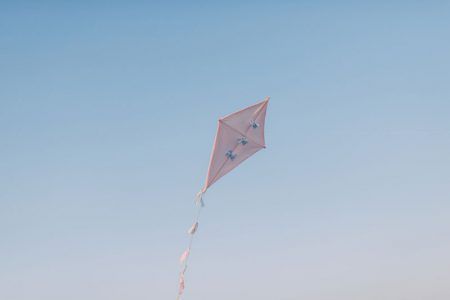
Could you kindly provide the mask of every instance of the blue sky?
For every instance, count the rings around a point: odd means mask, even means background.
[[[321,1],[201,2],[191,3],[171,2],[1,1],[0,18],[0,299],[13,300],[175,299],[179,256],[187,243],[186,231],[194,215],[193,197],[204,181],[217,118],[271,95],[267,118],[266,139],[267,147],[210,188],[190,262],[185,299],[376,300],[442,300],[450,298],[450,155],[450,3],[443,1],[379,1],[373,3]]]

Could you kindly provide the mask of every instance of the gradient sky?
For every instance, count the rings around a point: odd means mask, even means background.
[[[449,300],[450,296],[450,5],[448,1],[345,1],[236,1],[209,2],[143,1],[0,1],[0,300],[150,300],[175,299],[177,291],[178,259],[187,242],[186,232],[194,216],[193,198],[203,183],[218,118],[271,95],[266,130],[268,147],[216,183],[209,191],[190,262],[185,300],[301,300]]]

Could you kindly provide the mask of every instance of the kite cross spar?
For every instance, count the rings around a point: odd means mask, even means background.
[[[199,219],[202,208],[204,206],[203,197],[208,188],[223,176],[238,166],[238,165],[261,149],[265,148],[264,130],[266,111],[269,100],[267,96],[263,101],[231,114],[219,119],[217,131],[212,151],[205,184],[196,197],[196,204],[198,208],[197,214],[193,224],[188,231],[190,237],[188,246],[182,254],[180,258],[181,269],[179,277],[179,287],[177,300],[180,300],[185,288],[185,275],[194,237],[199,225]]]

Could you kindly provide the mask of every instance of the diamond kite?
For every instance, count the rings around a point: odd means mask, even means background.
[[[264,130],[266,111],[269,100],[269,96],[263,101],[219,119],[217,131],[212,151],[206,179],[204,186],[197,195],[196,202],[198,206],[198,212],[193,224],[188,230],[189,238],[189,244],[187,248],[180,257],[180,261],[182,269],[179,276],[179,285],[177,299],[179,300],[184,292],[185,288],[185,275],[193,241],[198,228],[198,223],[201,210],[204,205],[203,198],[204,193],[218,180],[222,177],[258,151],[266,147],[265,145]]]

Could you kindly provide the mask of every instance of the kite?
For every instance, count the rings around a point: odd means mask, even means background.
[[[265,148],[264,126],[269,97],[266,97],[263,101],[228,115],[219,119],[217,130],[211,155],[207,174],[204,186],[196,196],[196,203],[198,207],[197,215],[194,222],[188,231],[190,237],[188,246],[179,259],[181,266],[181,270],[179,276],[179,284],[177,300],[180,300],[185,288],[185,275],[195,233],[197,232],[199,225],[199,219],[201,210],[204,205],[203,196],[210,187],[221,178],[258,151]]]

